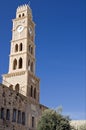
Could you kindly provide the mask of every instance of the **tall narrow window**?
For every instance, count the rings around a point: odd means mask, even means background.
[[[21,14],[19,14],[19,19],[21,16]]]
[[[17,122],[20,123],[21,123],[21,112],[22,111],[18,110],[18,118]]]
[[[17,113],[16,109],[13,109],[13,117],[12,121],[15,122],[16,122],[16,111]]]
[[[31,52],[31,45],[29,45],[29,52]]]
[[[31,40],[34,41],[34,37],[32,36],[31,35]]]
[[[33,97],[33,86],[31,86],[31,97]]]
[[[22,17],[24,17],[25,16],[23,12]]]
[[[33,56],[33,47],[31,47],[31,53]]]
[[[22,124],[25,125],[25,112],[22,112]]]
[[[20,58],[19,61],[19,69],[22,68],[22,64],[24,64],[22,62],[22,58]]]
[[[35,119],[32,115],[32,128],[34,128],[35,124]]]
[[[19,92],[19,84],[16,84],[15,89],[16,92]]]
[[[28,62],[28,70],[30,70],[30,59]]]
[[[11,110],[7,109],[6,114],[6,120],[10,120],[10,111]]]
[[[13,70],[17,69],[17,61],[18,60],[14,59],[13,64]]]
[[[4,119],[4,108],[1,108],[1,119]]]
[[[34,88],[34,97],[36,100],[36,88]]]
[[[29,47],[29,51],[33,56],[33,48],[30,44]]]
[[[16,44],[15,47],[15,52],[18,52],[18,44]]]
[[[22,43],[20,43],[19,50],[20,51],[22,51]]]
[[[12,90],[13,89],[13,85],[9,85],[9,88]]]
[[[31,72],[33,72],[33,61],[31,64]]]

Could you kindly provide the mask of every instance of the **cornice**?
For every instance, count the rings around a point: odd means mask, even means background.
[[[20,75],[24,75],[26,71],[19,71],[21,72],[17,72],[5,74],[3,76],[7,78]]]
[[[29,55],[35,62],[35,57],[31,54],[28,52],[19,52],[17,53],[11,54],[8,56],[12,57],[20,55],[20,56],[24,54],[25,54]]]
[[[13,42],[20,41],[28,38],[26,37],[20,39],[14,40],[9,41],[12,43]]]
[[[38,77],[37,78],[35,74],[29,71],[28,72],[31,77],[32,78],[33,78],[39,82],[40,82],[40,79]]]
[[[11,57],[20,55],[28,53],[26,52],[17,52],[19,53],[15,53],[8,55]]]
[[[27,18],[27,16],[23,16],[25,17],[17,18],[12,19],[12,21],[17,21],[22,20],[26,18]],[[22,10],[21,13],[23,12]]]

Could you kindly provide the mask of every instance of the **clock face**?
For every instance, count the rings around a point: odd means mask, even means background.
[[[17,30],[18,32],[22,32],[24,28],[24,27],[20,25],[21,26],[18,26]]]

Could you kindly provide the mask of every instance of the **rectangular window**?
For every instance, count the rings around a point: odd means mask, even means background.
[[[3,119],[4,119],[4,108],[1,108],[1,117],[0,118]]]
[[[20,123],[21,123],[21,112],[22,111],[18,110],[18,118],[17,122]]]
[[[16,111],[17,113],[16,109],[13,109],[13,120],[11,121],[16,122]]]
[[[22,112],[22,124],[25,125],[25,112]]]
[[[34,128],[35,124],[35,119],[32,115],[32,128]]]
[[[10,120],[10,111],[11,110],[7,109],[6,114],[6,120]]]

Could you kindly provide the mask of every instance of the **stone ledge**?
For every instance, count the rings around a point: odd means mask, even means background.
[[[10,77],[21,75],[24,75],[25,73],[25,71],[20,71],[22,72],[16,72],[8,74],[10,73],[6,74],[2,75],[7,78]]]

